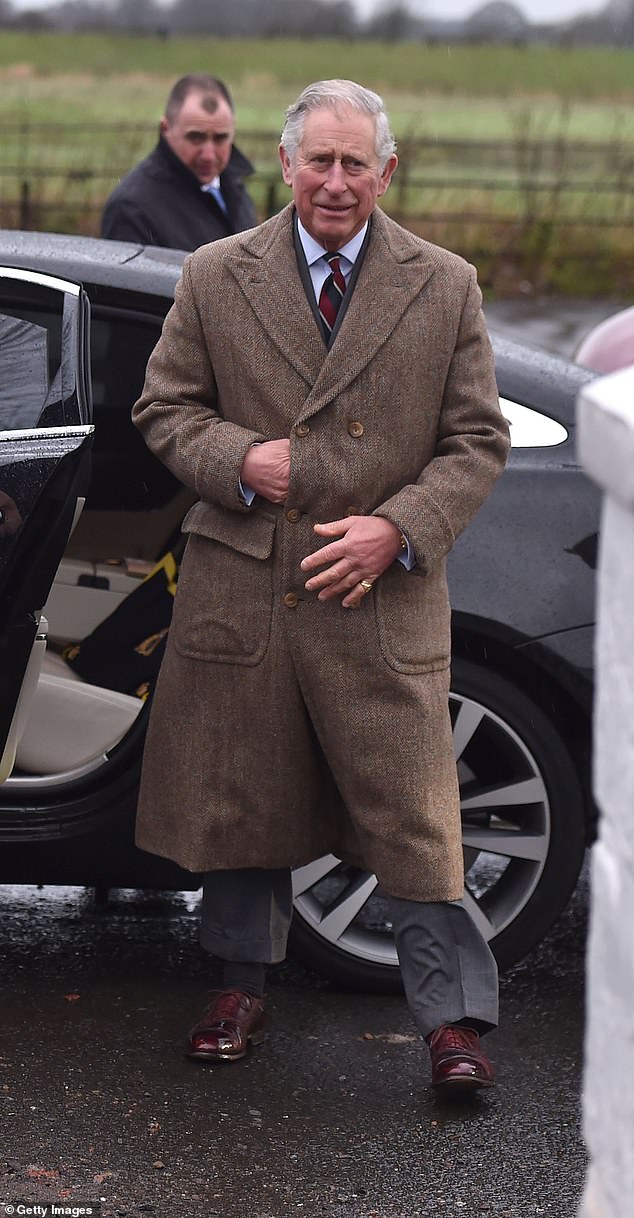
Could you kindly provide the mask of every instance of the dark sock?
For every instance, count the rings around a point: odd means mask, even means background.
[[[224,961],[222,972],[222,988],[240,991],[259,998],[263,997],[265,982],[265,965],[258,962],[242,962]]]

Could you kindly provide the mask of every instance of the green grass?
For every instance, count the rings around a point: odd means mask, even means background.
[[[236,98],[239,144],[259,169],[251,189],[261,215],[270,203],[268,182],[279,182],[277,143],[285,109],[306,83],[324,76],[349,75],[384,94],[401,154],[401,165],[385,206],[410,227],[481,262],[485,280],[495,286],[510,259],[521,277],[603,291],[632,277],[631,172],[634,131],[634,52],[611,49],[501,48],[274,40],[159,39],[146,37],[4,33],[0,45],[0,189],[8,224],[24,182],[29,181],[33,200],[43,205],[33,222],[70,231],[96,232],[103,200],[118,177],[152,148],[168,89],[178,76],[197,69],[215,72],[227,80]],[[462,149],[452,157],[442,141],[491,141],[493,150]],[[273,206],[281,206],[289,195],[279,184]],[[413,151],[407,142],[416,138],[432,142]],[[598,187],[616,181],[617,189],[608,196]],[[576,228],[585,222],[609,227]],[[537,194],[521,184],[541,185]]]
[[[602,141],[634,138],[634,107],[617,103],[579,100],[571,103],[519,95],[504,102],[495,97],[471,99],[465,96],[446,97],[425,92],[421,97],[383,90],[396,138],[412,136],[434,139],[513,139],[526,128],[533,137]],[[0,123],[13,122],[52,123],[69,125],[130,123],[146,125],[149,141],[156,130],[171,80],[136,75],[94,79],[87,75],[53,76],[15,76],[0,69]],[[292,95],[258,81],[234,87],[239,131],[267,132],[276,137],[281,129],[284,111]]]
[[[604,100],[626,103],[634,95],[633,51],[608,48],[582,48],[567,50],[551,47],[505,47],[427,46],[417,43],[393,43],[271,39],[265,40],[194,38],[171,39],[102,35],[30,34],[4,30],[0,50],[0,66],[30,65],[37,75],[92,74],[106,82],[109,77],[135,73],[168,79],[193,70],[215,70],[237,89],[249,86],[250,79],[265,94],[270,87],[283,92],[286,99],[310,81],[326,76],[351,76],[374,88],[392,93],[511,97],[521,95]]]
[[[5,30],[0,45],[0,121],[24,119],[70,123],[146,122],[153,131],[170,85],[178,75],[194,70],[213,70],[226,79],[234,91],[241,130],[279,132],[285,108],[305,84],[326,75],[349,75],[384,94],[397,136],[417,135],[432,138],[512,138],[526,122],[539,137],[565,134],[568,139],[606,139],[634,137],[634,52],[602,48],[564,50],[555,48],[427,47],[421,44],[351,43],[291,40],[261,40],[167,39],[101,35],[28,34]]]
[[[551,47],[505,47],[427,46],[417,43],[389,44],[363,41],[251,40],[200,38],[163,40],[155,38],[101,35],[27,34],[3,30],[0,65],[31,64],[38,74],[89,73],[104,77],[137,72],[170,78],[192,70],[213,69],[236,86],[251,74],[292,92],[311,80],[344,74],[386,91],[434,92],[474,96],[513,96],[519,93],[620,100],[627,101],[633,95],[632,51],[609,48],[582,48],[567,50]]]

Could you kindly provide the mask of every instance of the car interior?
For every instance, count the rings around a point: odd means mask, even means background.
[[[104,762],[106,753],[124,737],[144,708],[143,698],[83,680],[63,654],[89,636],[131,595],[180,536],[180,523],[194,499],[149,452],[130,420],[131,407],[142,386],[146,362],[160,332],[160,320],[112,309],[93,307],[91,322],[91,354],[96,440],[88,499],[64,555],[44,611],[47,645],[35,694],[19,740],[12,782],[24,782],[33,777],[59,782]],[[37,318],[33,317],[33,330],[45,333]]]

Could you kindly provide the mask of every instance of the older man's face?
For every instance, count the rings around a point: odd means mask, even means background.
[[[217,107],[212,113],[203,106],[201,93],[192,92],[186,98],[181,108],[171,122],[165,116],[161,121],[161,133],[172,150],[196,176],[202,185],[210,182],[224,171],[230,159],[235,127],[234,113],[223,97],[217,97]]]
[[[360,231],[373,209],[377,198],[385,193],[397,164],[397,157],[392,155],[384,169],[380,169],[375,150],[375,122],[374,117],[352,109],[343,108],[336,112],[328,107],[321,107],[306,115],[302,142],[292,162],[282,147],[280,153],[284,182],[292,188],[294,201],[300,220],[311,235],[330,252],[339,249]]]

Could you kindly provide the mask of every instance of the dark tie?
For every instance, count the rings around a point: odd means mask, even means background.
[[[346,289],[346,282],[340,267],[340,255],[337,253],[324,255],[331,268],[331,273],[326,279],[322,287],[318,306],[325,338],[328,341],[334,327],[341,302]]]

